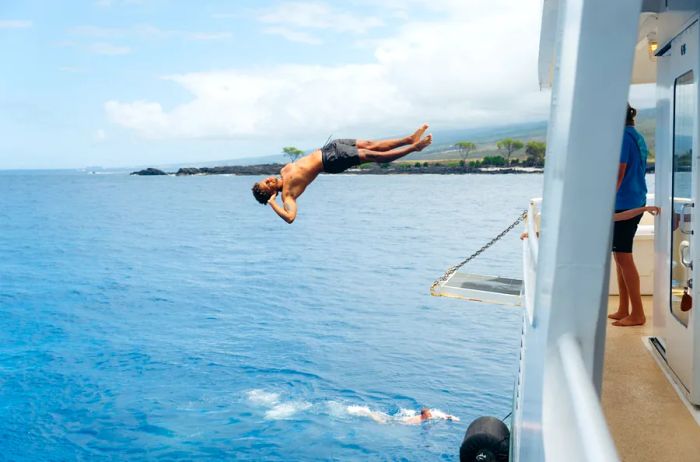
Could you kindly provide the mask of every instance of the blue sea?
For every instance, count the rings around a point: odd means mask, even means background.
[[[458,461],[458,449],[469,422],[480,415],[506,416],[510,412],[522,316],[518,309],[429,296],[429,287],[436,277],[510,224],[533,197],[541,195],[542,175],[491,175],[321,176],[300,199],[298,220],[290,226],[252,198],[250,188],[255,178],[230,176],[146,177],[59,172],[0,172],[0,461],[201,460],[272,461]],[[467,267],[468,272],[520,277],[520,243],[516,230]],[[424,405],[459,417],[461,422],[438,420],[411,426],[400,422]],[[371,412],[388,416],[384,424],[369,418]]]

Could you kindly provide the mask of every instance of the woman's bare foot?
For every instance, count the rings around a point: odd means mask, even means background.
[[[646,320],[645,315],[639,316],[633,316],[631,315],[619,320],[612,323],[613,326],[620,326],[624,327],[631,326],[640,326],[644,324]]]
[[[628,310],[624,310],[618,309],[618,311],[614,313],[608,315],[608,318],[615,320],[620,320],[625,318],[629,316],[629,312]]]
[[[417,129],[415,133],[410,136],[409,135],[410,143],[408,144],[414,144],[418,143],[425,132],[429,127],[429,124],[426,123]]]
[[[416,143],[414,143],[414,145],[417,151],[421,151],[426,147],[432,143],[432,134],[428,134],[428,135]]]

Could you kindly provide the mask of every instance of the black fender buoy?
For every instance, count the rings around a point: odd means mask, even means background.
[[[460,448],[460,462],[506,462],[509,458],[509,443],[510,433],[505,423],[496,417],[482,416],[473,421],[468,428]]]

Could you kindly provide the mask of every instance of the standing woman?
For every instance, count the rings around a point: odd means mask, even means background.
[[[610,314],[609,318],[616,320],[612,325],[619,326],[632,326],[643,325],[646,321],[640,293],[640,278],[633,259],[632,249],[634,237],[643,212],[633,218],[615,222],[614,229],[612,250],[616,266],[619,291],[619,304],[617,312]],[[634,121],[637,111],[628,104],[619,166],[615,209],[616,213],[644,206],[646,202],[647,188],[645,178],[648,150],[643,137],[634,127]]]

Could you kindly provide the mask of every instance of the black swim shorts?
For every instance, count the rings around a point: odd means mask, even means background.
[[[323,165],[325,173],[340,173],[352,167],[360,164],[360,159],[355,139],[337,139],[331,141],[321,148]]]
[[[639,215],[627,220],[617,221],[614,224],[612,251],[615,252],[628,253],[632,253],[634,237],[642,217],[644,213],[640,213]],[[615,213],[622,212],[626,210],[616,210]]]

